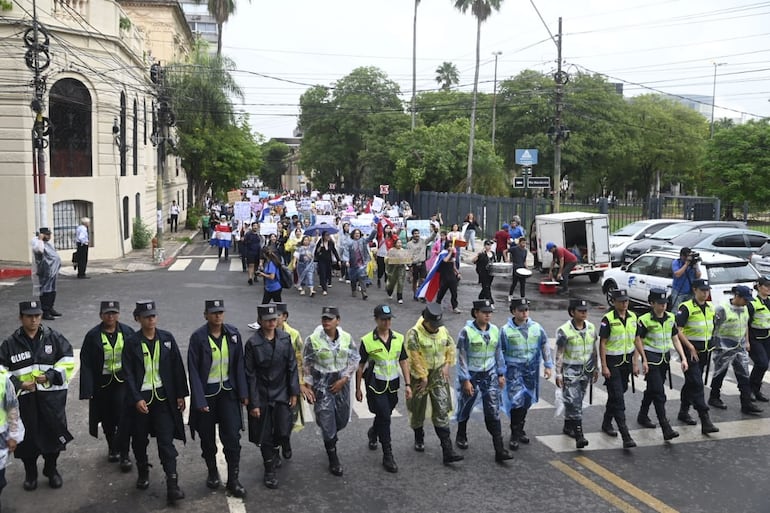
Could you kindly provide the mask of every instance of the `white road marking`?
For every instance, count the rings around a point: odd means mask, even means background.
[[[239,258],[234,258],[230,260],[229,271],[234,272],[242,272],[243,266],[242,268],[242,263]]]
[[[185,258],[186,259],[179,258],[170,266],[168,268],[169,271],[182,271],[186,269],[190,264],[193,260]]]
[[[213,258],[209,259],[206,259],[202,261],[199,267],[199,271],[216,271],[219,260],[218,258]]]

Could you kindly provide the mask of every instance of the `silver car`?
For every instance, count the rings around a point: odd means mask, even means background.
[[[622,265],[623,261],[623,255],[626,247],[633,242],[644,239],[651,236],[660,230],[672,224],[684,222],[684,220],[674,219],[648,219],[634,222],[623,227],[610,235],[610,249],[612,266],[615,267]]]

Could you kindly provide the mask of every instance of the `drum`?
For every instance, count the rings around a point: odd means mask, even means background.
[[[531,277],[532,273],[532,271],[528,269],[524,268],[520,268],[516,270],[516,275],[522,278],[527,278]]]
[[[512,275],[512,264],[504,262],[496,262],[490,264],[490,268],[489,272],[491,276],[503,276],[508,277]]]

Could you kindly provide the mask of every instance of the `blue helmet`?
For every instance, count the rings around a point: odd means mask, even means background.
[[[552,249],[556,248],[556,244],[552,242],[548,242],[546,245],[546,249],[547,251],[551,251]]]

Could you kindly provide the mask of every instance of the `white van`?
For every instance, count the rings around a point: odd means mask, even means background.
[[[540,257],[542,269],[546,270],[550,268],[553,256],[550,252],[546,251],[546,245],[551,242],[580,255],[579,261],[569,276],[588,275],[592,283],[598,282],[601,278],[604,270],[611,268],[611,260],[609,240],[609,224],[608,215],[582,212],[564,212],[566,213],[536,215],[535,223],[538,253]]]

